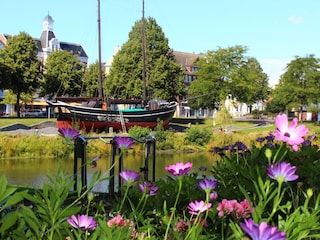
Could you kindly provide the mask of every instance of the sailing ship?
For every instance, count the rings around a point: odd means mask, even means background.
[[[81,129],[99,131],[109,131],[111,128],[115,131],[121,131],[125,132],[133,126],[148,127],[146,128],[154,129],[160,122],[165,129],[166,129],[173,117],[177,106],[177,102],[169,102],[161,100],[151,100],[146,103],[145,63],[145,54],[144,5],[144,0],[142,4],[143,9],[142,13],[142,52],[143,68],[142,72],[143,90],[143,98],[140,102],[136,102],[133,104],[132,100],[128,100],[129,106],[136,106],[133,108],[124,109],[122,108],[118,108],[117,102],[113,102],[111,110],[109,104],[103,104],[107,101],[103,99],[102,80],[101,59],[100,14],[100,0],[98,0],[98,39],[99,57],[98,55],[99,69],[98,79],[99,85],[99,99],[104,101],[83,101],[81,105],[71,104],[65,101],[62,101],[57,98],[53,101],[47,101],[49,105],[58,109],[57,122],[57,127],[60,128],[72,127],[75,125]]]

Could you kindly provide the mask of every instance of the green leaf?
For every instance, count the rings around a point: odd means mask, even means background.
[[[22,201],[23,199],[23,197],[21,193],[19,192],[16,193],[8,198],[8,199],[5,203],[0,210],[1,212],[1,210],[6,208],[10,206],[12,206]],[[27,192],[26,190],[25,192]]]
[[[19,218],[18,213],[19,212],[11,212],[7,214],[1,221],[2,224],[0,228],[0,234],[3,233],[5,233],[7,231],[16,224],[17,224]]]

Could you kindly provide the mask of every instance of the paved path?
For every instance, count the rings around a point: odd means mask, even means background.
[[[58,130],[55,122],[48,121],[35,125],[31,126],[27,126],[23,124],[15,124],[0,128],[0,132],[14,134],[34,134],[39,135],[54,136],[58,134]]]

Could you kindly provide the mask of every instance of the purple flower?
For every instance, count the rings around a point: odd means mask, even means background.
[[[243,143],[238,141],[238,143],[237,141],[234,145],[235,148],[239,148],[237,149],[240,150],[244,151],[248,149],[246,145]]]
[[[212,205],[211,203],[206,203],[203,201],[197,201],[189,203],[188,207],[190,215],[191,214],[193,214],[197,215],[206,211],[210,209]]]
[[[256,140],[256,141],[261,143],[265,141],[266,138],[264,137],[258,137]]]
[[[86,215],[82,215],[78,214],[78,216],[72,215],[71,218],[68,218],[67,221],[70,225],[78,229],[85,230],[93,230],[97,225],[96,221],[91,217]]]
[[[139,184],[138,187],[139,191],[143,193],[147,194],[151,196],[155,196],[158,192],[159,187],[148,182],[144,182],[143,184]]]
[[[277,227],[272,227],[267,225],[267,223],[263,222],[259,225],[255,223],[254,223],[252,219],[244,219],[245,223],[240,223],[240,227],[250,236],[252,240],[285,240],[286,236],[285,232],[278,231]]]
[[[218,183],[218,181],[219,180],[206,178],[202,180],[198,183],[198,187],[202,189],[207,192],[207,191],[209,192],[214,189],[215,189]]]
[[[279,182],[283,182],[293,181],[297,179],[298,179],[298,175],[295,174],[296,168],[295,166],[291,166],[290,163],[282,162],[281,163],[275,164],[273,164],[268,167],[267,168],[267,175],[271,178],[276,180]]]
[[[124,149],[128,149],[134,144],[134,140],[132,138],[123,136],[115,136],[113,139],[114,142],[117,148]]]
[[[217,153],[221,153],[219,152],[223,151],[223,149],[219,147],[213,147],[212,150],[212,152]]]
[[[192,168],[193,164],[189,162],[185,163],[179,162],[178,163],[171,165],[165,167],[165,170],[169,172],[175,176],[181,176],[187,174],[190,170]]]
[[[301,125],[297,127],[296,128],[298,120],[299,119],[295,118],[293,119],[290,125],[288,125],[288,120],[287,115],[283,114],[276,116],[275,122],[277,129],[276,128],[275,138],[284,142],[286,142],[291,145],[294,151],[298,151],[298,145],[304,142],[304,136],[306,136],[308,129],[305,125]]]
[[[309,138],[307,139],[311,140],[315,140],[317,138],[316,135],[311,135],[307,137]]]
[[[92,168],[96,168],[97,166],[97,160],[101,159],[101,155],[98,156],[92,159],[91,166]]]
[[[270,134],[264,138],[269,142],[273,142],[273,141],[275,137],[272,133],[268,133]]]
[[[69,139],[73,139],[73,140],[77,138],[79,135],[80,137],[80,132],[77,130],[70,128],[59,128],[58,131],[62,137]]]
[[[312,144],[310,140],[305,140],[302,144],[302,146],[306,147],[307,146],[311,146]]]
[[[218,196],[217,192],[213,191],[214,192],[210,193],[210,199],[213,203],[217,198]]]
[[[199,169],[201,171],[206,171],[207,169],[208,168],[204,166],[200,166]]]
[[[130,170],[124,170],[120,172],[120,177],[124,180],[128,182],[128,184],[131,184],[132,183],[140,180],[140,176],[138,172]]]

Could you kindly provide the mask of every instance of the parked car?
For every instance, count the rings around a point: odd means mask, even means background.
[[[33,109],[29,110],[25,112],[25,117],[41,117],[45,116],[45,112],[39,109]]]

